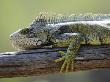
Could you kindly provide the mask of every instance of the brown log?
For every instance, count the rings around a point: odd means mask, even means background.
[[[59,71],[63,62],[55,63],[54,60],[59,58],[62,56],[57,52],[60,51],[66,51],[67,48],[53,48],[47,49],[47,48],[45,49],[37,49],[21,51],[14,52],[10,52],[0,53],[0,77],[14,77],[23,76],[27,76],[38,75],[36,76],[43,75],[59,73]],[[89,45],[81,45],[81,47],[78,52],[78,54],[75,60],[75,70],[73,71],[90,70],[95,69],[110,68],[110,45],[93,46]]]

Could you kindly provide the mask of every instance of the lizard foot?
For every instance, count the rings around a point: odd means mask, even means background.
[[[60,72],[68,72],[69,70],[73,71],[74,69],[74,64],[75,66],[74,61],[75,57],[72,57],[75,55],[70,55],[74,53],[66,53],[62,51],[59,51],[60,54],[63,55],[61,58],[55,60],[55,62],[59,62],[64,61],[62,66],[61,67]]]
[[[61,72],[68,72],[69,70],[73,71],[75,66],[75,59],[77,52],[80,47],[81,38],[79,34],[73,36],[73,42],[72,40],[68,48],[66,53],[65,53],[61,51],[60,52],[61,55],[64,55],[62,57],[54,61],[58,62],[63,61],[64,61],[62,66],[61,67],[60,73]]]

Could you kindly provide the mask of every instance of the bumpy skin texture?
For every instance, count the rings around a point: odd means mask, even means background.
[[[50,20],[51,19],[47,19],[45,16],[41,16],[40,18],[35,19],[35,21],[27,28],[22,29],[17,31],[10,35],[10,39],[12,43],[12,45],[18,49],[30,49],[35,48],[50,47],[68,47],[67,52],[65,53],[61,51],[60,53],[63,55],[62,58],[56,60],[54,61],[59,62],[63,60],[64,62],[61,68],[61,72],[65,71],[67,72],[70,68],[70,70],[74,70],[74,60],[78,50],[79,49],[81,44],[99,45],[104,44],[110,44],[110,27],[109,29],[110,22],[109,20],[93,21],[71,21],[67,19],[67,21],[63,21],[60,19],[61,21],[56,22],[54,18],[54,23],[52,18],[51,21],[53,22],[49,22]]]

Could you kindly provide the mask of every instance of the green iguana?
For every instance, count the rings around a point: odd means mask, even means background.
[[[41,15],[36,18],[29,27],[22,29],[19,30],[10,35],[10,39],[14,47],[15,47],[18,49],[28,49],[37,48],[54,47],[68,47],[67,52],[65,53],[61,51],[59,52],[64,55],[62,57],[54,61],[58,62],[63,61],[65,62],[63,64],[60,71],[62,72],[65,71],[67,72],[69,69],[73,70],[74,68],[74,60],[77,54],[78,50],[79,49],[81,44],[99,45],[104,44],[110,44],[110,16],[109,14],[105,14],[97,15],[99,14],[91,15],[82,15],[75,16],[77,15],[71,16],[66,16],[46,17],[46,16],[41,14]]]

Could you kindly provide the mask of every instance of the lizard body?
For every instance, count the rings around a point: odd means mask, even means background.
[[[78,50],[79,49],[81,44],[99,45],[104,44],[110,44],[110,20],[101,20],[95,21],[97,20],[91,21],[75,21],[71,20],[71,21],[67,19],[67,21],[61,20],[63,21],[58,22],[58,20],[56,23],[55,19],[51,19],[52,22],[48,22],[51,20],[44,18],[46,17],[42,17],[38,18],[27,28],[22,29],[17,31],[10,35],[10,38],[13,45],[18,49],[25,49],[40,48],[49,46],[56,47],[68,47],[67,51],[66,53],[62,52],[59,52],[64,55],[62,58],[55,60],[57,62],[64,60],[64,62],[61,68],[61,72],[65,70],[67,71],[71,68],[72,71],[74,68],[74,60]],[[54,20],[55,22],[52,21]]]

